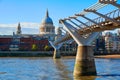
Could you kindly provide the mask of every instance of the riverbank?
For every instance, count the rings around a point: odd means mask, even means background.
[[[0,57],[41,57],[52,56],[53,54],[53,52],[51,51],[0,51]]]
[[[95,58],[116,58],[120,59],[120,54],[114,54],[110,55],[96,55]]]
[[[52,57],[54,52],[52,51],[0,51],[0,57]],[[75,52],[68,52],[62,51],[61,54],[61,56],[75,56],[76,55]]]
[[[111,58],[116,59],[120,59],[120,54],[113,54],[109,55],[96,55],[93,57],[98,58],[109,58],[107,59]],[[63,58],[67,59],[71,58],[70,59],[72,58],[75,59],[77,57],[75,56],[64,56],[61,58],[65,59]]]
[[[53,51],[0,51],[0,57],[52,57],[53,55]],[[103,54],[105,55],[102,54],[100,55],[95,55],[95,58],[120,58],[120,54]],[[70,52],[66,51],[68,52],[62,51],[61,54],[61,56],[69,58],[74,57],[75,59],[76,53],[77,52]]]

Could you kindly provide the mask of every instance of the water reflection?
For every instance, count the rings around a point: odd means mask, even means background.
[[[97,76],[82,76],[75,78],[73,78],[73,72],[75,59],[73,58],[63,58],[55,60],[54,60],[50,57],[40,57],[36,58],[37,57],[33,58],[0,58],[0,80],[120,80],[120,59],[95,59],[97,74]]]
[[[78,77],[74,77],[74,80],[95,80],[96,78],[96,76],[82,76]]]
[[[63,60],[59,59],[54,59],[54,62],[56,67],[59,72],[59,74],[57,75],[61,76],[59,77],[64,79],[67,80],[73,80],[73,78],[71,76],[70,74],[69,76],[70,72],[67,68],[67,67],[63,62]]]
[[[72,72],[69,70],[67,64],[61,59],[54,59],[54,63],[57,70],[58,72],[59,70],[59,74],[58,74],[60,78],[60,80],[95,80],[96,78],[96,76],[83,76],[77,77],[73,77],[73,70]],[[72,75],[69,74],[71,73]]]

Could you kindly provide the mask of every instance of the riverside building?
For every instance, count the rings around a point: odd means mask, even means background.
[[[119,53],[120,51],[120,34],[119,29],[117,33],[115,33],[107,32],[106,34],[101,36],[97,39],[96,40],[95,52],[102,53],[100,52],[105,53]]]
[[[37,34],[22,34],[21,25],[19,22],[17,28],[16,33],[13,32],[13,35],[1,35],[0,38],[0,49],[1,51],[14,50],[21,50],[30,51],[34,49],[32,48],[37,48],[34,50],[44,51],[46,46],[49,47],[49,51],[50,49],[54,50],[51,48],[51,44],[50,46],[49,41],[54,41],[56,36],[57,38],[62,34],[60,33],[58,34],[60,35],[55,34],[55,27],[51,18],[50,18],[48,10],[47,9],[46,14],[42,21],[40,25],[39,31],[41,32]],[[56,30],[60,30],[59,28]],[[62,31],[57,31],[59,32],[61,32]]]

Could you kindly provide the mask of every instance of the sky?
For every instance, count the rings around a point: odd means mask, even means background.
[[[58,27],[59,25],[59,19],[62,19],[80,12],[84,10],[83,9],[87,8],[92,5],[96,3],[99,0],[0,0],[0,35],[10,35],[14,32],[16,32],[16,28],[19,22],[21,23],[22,31],[23,34],[39,34],[39,30],[40,24],[42,20],[45,16],[46,11],[48,8],[49,14],[49,15],[52,19],[55,26]],[[104,9],[100,11],[106,13],[110,11],[111,10],[116,9],[118,8],[111,6],[109,6]],[[118,3],[120,3],[120,0],[118,0]],[[94,17],[92,16],[91,16],[92,18]]]

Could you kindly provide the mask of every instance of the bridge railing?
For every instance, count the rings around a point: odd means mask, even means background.
[[[106,16],[111,18],[114,19],[120,17],[120,9],[116,9],[118,10],[115,10],[107,14],[105,14]],[[71,38],[70,35],[66,35],[64,36],[55,43],[57,44]],[[92,20],[96,21],[94,22],[101,23],[109,20],[106,20],[106,19],[102,17],[99,17]],[[97,25],[89,21],[84,24],[87,24],[90,28],[90,26]],[[81,24],[80,26],[84,28],[85,26]]]
[[[107,14],[104,14],[108,17],[114,19],[120,17],[120,9],[116,9],[118,10],[115,10]],[[99,17],[92,20],[98,23],[98,24],[104,22],[109,20],[106,20],[106,19],[102,17]],[[97,25],[89,21],[84,24],[87,24],[89,26],[90,26]],[[85,26],[81,24],[80,26]]]
[[[66,20],[70,21],[70,23],[74,25],[71,21],[73,21],[70,19],[74,19],[77,18],[82,15],[83,15],[82,17],[86,15],[88,13],[89,13],[89,11],[87,12],[88,11],[84,11],[88,9],[89,10],[95,10],[96,11],[110,4],[111,4],[119,8],[119,9],[113,11],[107,14],[106,13],[104,18],[103,17],[99,17],[92,20],[94,21],[89,21],[85,23],[84,22],[82,23],[81,24],[82,21],[80,20],[81,22],[80,23],[81,23],[80,25],[79,25],[76,23],[78,26],[76,27],[77,26],[73,26],[81,32],[79,33],[83,32],[83,34],[87,34],[83,31],[85,30],[89,30],[87,29],[91,30],[92,30],[92,28],[90,29],[90,27],[96,26],[94,27],[101,26],[99,27],[104,26],[104,23],[109,22],[111,22],[113,18],[113,23],[117,23],[115,22],[119,23],[116,19],[116,22],[115,19],[120,18],[120,9],[118,5],[117,3],[116,5],[116,0],[99,0],[99,2],[93,5],[88,8],[83,10],[83,11],[78,14],[78,17],[77,15],[71,16],[67,18],[61,19],[60,18],[59,23],[61,23],[61,21],[68,21]],[[68,39],[71,39],[71,37],[72,36],[68,35],[65,34],[64,36],[57,41],[56,40],[56,44],[57,44],[64,41]],[[105,19],[106,16],[108,18]],[[104,16],[103,13],[102,15]],[[78,21],[79,22],[79,20],[76,20]],[[96,24],[97,22],[97,26]]]

